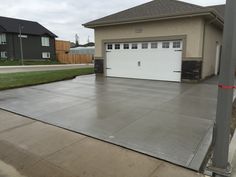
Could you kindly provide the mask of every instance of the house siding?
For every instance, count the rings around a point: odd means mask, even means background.
[[[50,39],[50,46],[48,47],[43,47],[41,43],[41,38],[42,36],[27,35],[27,38],[22,38],[22,42],[24,59],[33,60],[38,60],[42,59],[42,52],[50,52],[51,58],[49,59],[54,60],[56,59],[55,50],[55,38],[49,37]],[[19,59],[21,58],[20,45],[20,39],[18,36],[19,34],[10,33],[6,33],[7,43],[8,44],[0,45],[0,51],[7,51],[8,60],[9,59]]]
[[[218,42],[221,46],[222,45],[223,35],[223,31],[217,28],[212,24],[210,24],[206,22],[205,29],[204,49],[203,64],[202,73],[202,77],[203,79],[209,76],[214,75],[215,71],[216,61],[216,56],[217,44]]]
[[[181,36],[185,35],[187,36],[185,52],[183,56],[183,60],[201,60],[203,56],[202,57],[203,34],[204,20],[199,17],[194,18],[189,18],[170,20],[151,22],[132,24],[121,25],[104,27],[99,27],[95,28],[95,49],[96,47],[95,56],[97,58],[104,58],[104,46],[103,41],[108,40],[130,39],[139,38],[150,38],[174,36]]]

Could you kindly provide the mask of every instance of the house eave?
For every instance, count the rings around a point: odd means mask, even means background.
[[[58,36],[54,34],[54,35],[46,33],[42,34],[35,34],[24,32],[22,32],[23,35],[36,36],[40,37],[44,36],[48,36],[52,38],[58,38]],[[20,33],[13,32],[5,31],[4,32],[4,33],[9,34],[16,34],[16,35]]]
[[[186,18],[202,16],[206,16],[211,15],[216,16],[218,21],[223,24],[224,24],[224,22],[223,18],[218,15],[214,10],[210,10],[212,11],[208,11],[199,13],[190,13],[175,15],[168,16],[164,16],[156,18],[150,18],[136,19],[131,21],[131,20],[124,21],[118,22],[101,23],[93,24],[88,24],[90,23],[83,24],[84,27],[89,28],[93,28],[109,26],[121,25],[128,24],[139,23],[146,22],[159,21],[164,20],[168,20],[182,18]]]

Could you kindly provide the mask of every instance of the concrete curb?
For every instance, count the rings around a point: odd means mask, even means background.
[[[52,67],[50,68],[65,67],[74,67],[79,66],[77,67],[84,66],[91,66],[91,67],[95,65],[93,64],[60,64],[56,65],[31,65],[15,66],[0,66],[0,69],[18,69],[25,68],[23,69],[28,68],[40,68],[44,67],[42,68],[47,68],[48,66],[48,68]]]
[[[4,66],[0,67],[0,72],[1,74],[8,73],[15,73],[26,72],[43,71],[48,71],[65,70],[75,69],[88,68],[94,68],[94,64],[70,64],[68,65],[39,65],[17,66]]]

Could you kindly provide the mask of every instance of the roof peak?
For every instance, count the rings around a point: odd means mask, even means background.
[[[201,6],[181,1],[177,0],[152,0],[152,1],[136,6],[108,16],[89,22],[85,24],[84,25],[84,26],[93,28],[95,27],[102,26],[106,26],[120,24],[130,23],[155,20],[167,18],[177,18],[178,16],[191,15],[204,15],[212,13],[215,13],[211,9]],[[220,13],[219,18],[223,19],[223,12],[222,8],[218,8],[213,9]]]
[[[33,21],[26,20],[13,18],[9,17],[6,17],[0,16],[0,25],[4,30],[1,32],[12,33],[19,33],[19,26],[23,26],[22,32],[23,34],[36,35],[40,35],[40,36],[44,35],[48,35],[52,37],[58,37],[53,33],[37,22]]]
[[[202,8],[204,7],[196,4],[194,4],[190,3],[178,0],[169,0],[171,1],[175,1],[175,2],[184,4],[191,5],[197,7]],[[159,0],[157,0],[157,1],[158,1]]]
[[[38,23],[38,22],[30,20],[28,20],[17,18],[12,17],[0,16],[0,18],[10,19],[13,20],[22,21],[29,22]]]

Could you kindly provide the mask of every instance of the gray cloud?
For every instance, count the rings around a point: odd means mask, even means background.
[[[58,35],[60,39],[69,40],[74,41],[74,37],[77,32],[80,37],[80,41],[83,43],[87,41],[88,35],[92,41],[93,39],[93,30],[84,28],[82,24],[95,19],[117,12],[149,1],[151,0],[129,0],[127,1],[115,0],[63,0],[65,1],[52,0],[8,0],[1,3],[0,10],[0,15],[3,16],[26,19],[36,21],[40,23]],[[225,3],[225,0],[181,0],[186,2],[193,3],[205,6],[206,5],[220,4]]]

